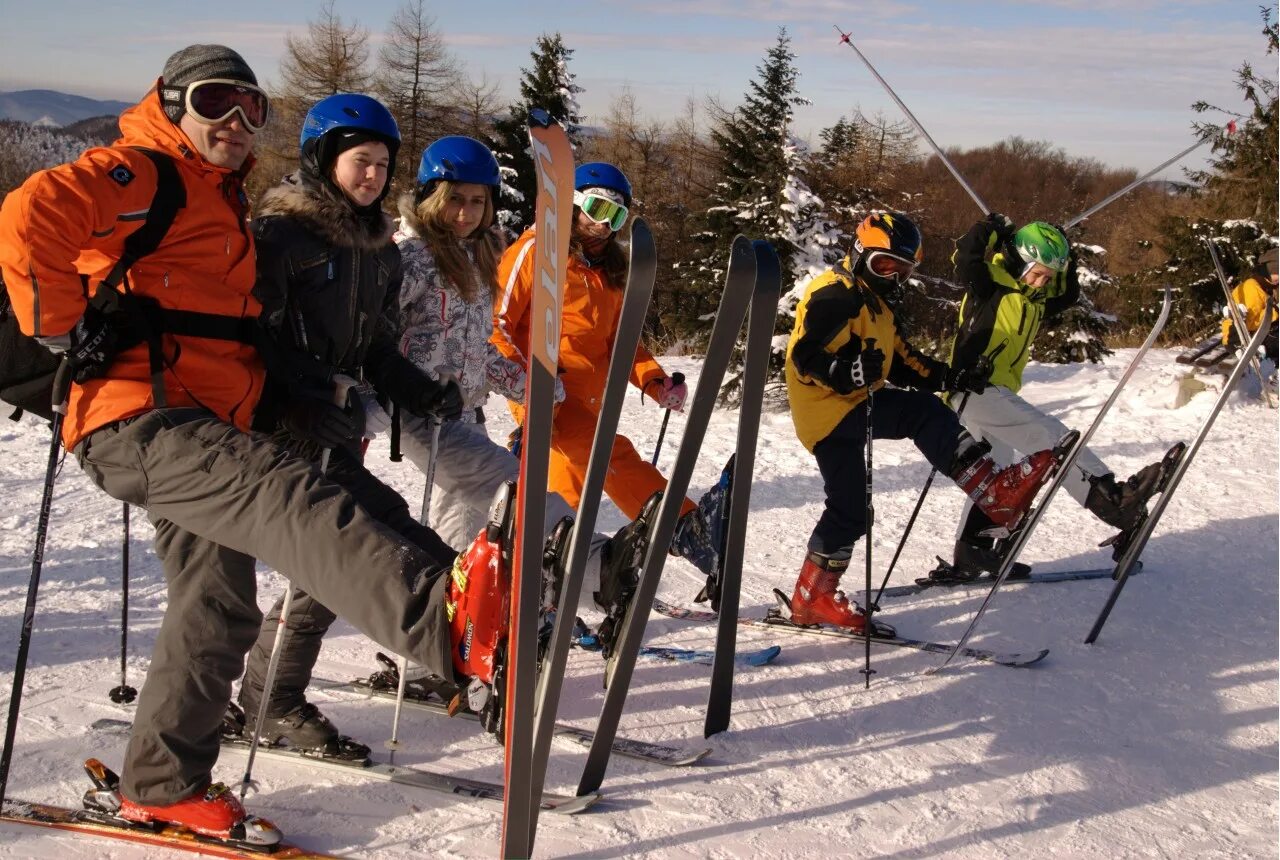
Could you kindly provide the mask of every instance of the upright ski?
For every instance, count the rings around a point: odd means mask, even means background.
[[[501,848],[503,857],[530,857],[539,813],[534,799],[541,794],[533,769],[534,718],[544,519],[554,408],[554,389],[558,368],[561,314],[573,212],[573,153],[565,130],[544,111],[535,108],[529,112],[530,145],[537,174],[538,194],[535,207],[534,274],[524,423],[511,586],[511,623],[507,649],[505,735],[505,787]]]
[[[929,671],[931,673],[939,671],[951,663],[970,639],[982,617],[1015,564],[1022,550],[1057,491],[1065,481],[1076,458],[1091,438],[1167,322],[1171,310],[1172,290],[1165,286],[1161,311],[1150,333],[1132,359],[1111,393],[1084,434],[1076,433],[1074,441],[1058,462],[1055,475],[1035,508],[1027,514],[1014,535],[1011,535],[1003,560],[989,592],[955,647],[943,662]]]
[[[756,281],[749,308],[734,467],[724,500],[727,508],[720,513],[724,528],[719,549],[718,582],[711,598],[711,607],[720,613],[704,731],[704,738],[728,729],[731,714],[737,626],[733,621],[738,612],[747,523],[758,434],[781,285],[780,263],[777,254],[767,241],[753,241],[756,265]]]
[[[1165,484],[1158,500],[1133,535],[1118,562],[1114,572],[1116,583],[1085,640],[1088,645],[1094,643],[1114,606],[1125,584],[1177,487],[1212,427],[1224,404],[1248,366],[1248,361],[1238,361],[1228,377],[1218,398],[1189,447],[1182,453],[1174,470]],[[1245,348],[1245,356],[1255,353],[1270,330],[1276,305],[1275,298],[1268,298],[1262,322]]]
[[[612,741],[620,721],[642,636],[677,520],[722,381],[749,304],[755,281],[755,255],[749,240],[740,236],[733,241],[723,294],[677,456],[652,529],[647,533],[648,545],[643,568],[632,603],[617,635],[606,673],[608,685],[596,733],[578,788],[578,794],[594,792],[602,782],[609,758]]]
[[[569,560],[560,591],[560,603],[539,677],[536,698],[531,791],[540,791],[544,780],[563,684],[563,679],[577,614],[577,604],[623,402],[656,280],[656,250],[652,235],[645,221],[637,217],[632,223],[628,274],[601,406],[569,547]]]

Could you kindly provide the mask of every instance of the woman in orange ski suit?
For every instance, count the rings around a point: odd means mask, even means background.
[[[566,395],[556,411],[550,456],[548,491],[559,493],[576,509],[580,498],[617,329],[626,278],[626,257],[617,241],[617,230],[625,221],[632,191],[623,173],[612,165],[597,162],[580,165],[575,172],[574,218],[562,311],[559,374]],[[499,264],[493,343],[503,355],[525,367],[530,327],[530,302],[534,279],[533,228],[529,228],[506,250]],[[636,518],[651,495],[666,488],[666,480],[656,468],[642,458],[626,436],[616,435],[604,490],[630,520]],[[643,345],[638,345],[629,381],[664,407],[681,411],[688,391],[685,385],[668,375]],[[672,548],[710,576],[716,561],[699,507],[687,497],[683,504]],[[509,404],[517,423],[523,420],[523,405]]]

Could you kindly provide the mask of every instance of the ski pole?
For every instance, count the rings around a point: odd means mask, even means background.
[[[1110,195],[1084,212],[1070,219],[1063,225],[1064,229],[1068,229],[1085,220],[1162,170],[1178,161],[1196,149],[1215,138],[1215,135],[1206,135],[1195,143]],[[1236,124],[1234,120],[1229,122],[1220,131],[1224,130],[1228,136],[1234,134],[1236,130]]]
[[[865,615],[865,662],[863,672],[865,679],[865,688],[869,689],[871,675],[876,672],[870,667],[874,608],[871,598],[872,584],[872,535],[874,520],[873,481],[873,391],[869,384],[867,391],[866,409],[865,488],[865,516],[866,520],[865,545],[865,585],[867,605]]]
[[[841,37],[841,42],[848,45],[857,55],[913,124],[960,185],[969,195],[985,216],[990,214],[990,210],[966,181],[919,121],[865,56],[851,40],[850,34],[844,32],[838,26],[833,25]]]
[[[127,684],[127,637],[129,591],[130,507],[126,501],[123,505],[122,571],[121,643],[120,666],[120,685],[109,691],[109,699],[118,704],[132,703],[136,698],[138,690]]]
[[[3,749],[0,753],[0,808],[2,808],[13,751],[28,656],[34,621],[36,603],[61,442],[61,432],[67,409],[66,401],[71,379],[70,363],[64,358],[59,365],[53,382],[51,437],[41,502],[38,515],[36,539],[32,557],[32,565],[15,663],[14,675],[5,731]]]
[[[1246,343],[1249,336],[1247,325],[1240,312],[1233,297],[1229,282],[1212,240],[1206,237],[1204,241],[1207,247],[1226,297],[1226,309],[1241,344]],[[1256,354],[1250,354],[1245,357],[1259,381],[1262,397],[1270,408],[1276,408],[1276,403],[1263,375],[1260,362]]]
[[[668,424],[672,409],[668,408],[664,412],[664,416],[660,428],[659,434],[651,462],[651,465],[656,467]],[[674,385],[678,385],[683,383],[685,379],[684,374],[679,371],[670,375]]]
[[[275,684],[288,617],[295,592],[294,581],[289,580],[284,594],[278,619],[257,716],[253,729],[246,765],[240,789],[240,800],[244,800],[251,782],[251,772],[260,740],[260,728],[265,722],[270,701],[274,693]],[[357,381],[344,375],[335,375],[333,379],[334,389],[333,405],[345,406],[350,389]],[[320,468],[322,474],[327,472],[332,448],[325,447],[321,453]]]
[[[430,444],[428,458],[425,471],[425,484],[420,519],[422,525],[429,526],[430,515],[429,510],[432,495],[442,421],[438,415],[431,415],[428,420]],[[398,730],[405,696],[408,664],[408,660],[403,656],[398,656],[398,676],[397,695],[393,718],[391,737],[383,744],[389,751],[389,763],[394,763],[395,750],[399,749]]]

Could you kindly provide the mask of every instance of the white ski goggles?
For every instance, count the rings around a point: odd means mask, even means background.
[[[877,276],[895,281],[898,284],[903,284],[914,272],[918,264],[914,261],[903,258],[883,250],[870,250],[866,256],[866,263],[867,269]]]
[[[226,79],[209,79],[195,82],[183,88],[164,86],[162,95],[165,102],[172,104],[181,104],[192,117],[205,124],[215,124],[223,121],[238,111],[242,122],[249,131],[257,133],[265,127],[269,114],[269,98],[263,90],[245,82]]]
[[[623,204],[607,197],[590,192],[574,191],[574,204],[590,219],[595,222],[608,224],[611,230],[616,232],[624,225],[628,215],[628,208]]]

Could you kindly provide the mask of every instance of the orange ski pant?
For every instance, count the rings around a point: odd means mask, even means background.
[[[598,417],[598,407],[570,396],[558,406],[554,422],[549,467],[548,491],[558,493],[576,510],[579,504]],[[667,481],[656,468],[640,456],[629,439],[619,433],[615,439],[603,490],[629,520],[635,518],[652,493],[666,489]],[[696,508],[696,504],[686,497],[681,508],[681,516]],[[512,411],[518,423],[523,417],[523,407],[513,406]]]

